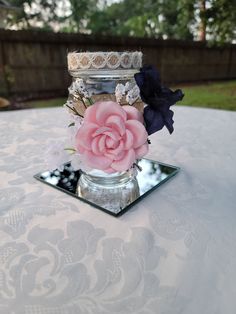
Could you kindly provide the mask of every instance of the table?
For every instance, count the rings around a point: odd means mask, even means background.
[[[166,129],[151,136],[152,143],[148,157],[181,167],[181,171],[175,178],[147,197],[121,217],[116,218],[35,180],[32,175],[45,169],[43,158],[44,150],[48,142],[66,138],[65,124],[66,119],[62,108],[24,110],[0,113],[0,304],[0,314],[85,314],[89,313],[102,314],[114,313],[161,314],[234,314],[236,310],[236,170],[235,162],[236,150],[236,112],[180,107],[175,107],[175,132],[170,137]]]

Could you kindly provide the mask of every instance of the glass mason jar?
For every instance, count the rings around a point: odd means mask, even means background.
[[[72,77],[72,86],[74,82],[81,82],[81,78],[87,92],[88,92],[93,103],[100,101],[116,101],[116,97],[115,92],[117,84],[122,84],[130,89],[135,86],[134,74],[138,72],[142,64],[142,52],[95,52],[73,53],[68,53],[68,68],[69,72]],[[130,169],[123,172],[109,173],[96,169],[82,170],[82,174],[78,183],[78,195],[100,206],[116,213],[133,201],[139,197],[139,190],[134,169]],[[70,93],[68,99],[79,114],[83,116],[86,109],[86,106],[77,93],[73,91],[73,88],[69,88]],[[143,111],[143,104],[141,100],[137,100],[134,105],[139,111]],[[127,105],[127,97],[122,97],[119,105]]]

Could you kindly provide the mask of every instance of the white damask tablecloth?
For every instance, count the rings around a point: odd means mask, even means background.
[[[148,157],[167,163],[179,166],[183,169],[175,178],[151,194],[121,217],[116,218],[35,180],[32,176],[45,168],[43,161],[43,152],[48,142],[66,137],[64,109],[26,110],[0,113],[0,294],[0,314],[127,314],[131,313],[144,314],[236,314],[236,126],[236,112],[178,107],[175,110],[175,131],[171,137],[165,129],[151,137],[152,143]]]

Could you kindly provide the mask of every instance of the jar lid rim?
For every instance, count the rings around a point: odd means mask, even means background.
[[[102,52],[96,51],[98,52],[72,52],[68,53],[67,57],[68,65],[68,69],[74,71],[72,70],[101,69],[139,69],[142,65],[142,55],[143,55],[141,51],[131,51],[133,52],[125,51],[121,52],[111,51]]]

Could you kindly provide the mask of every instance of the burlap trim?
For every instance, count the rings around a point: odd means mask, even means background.
[[[89,104],[88,102],[87,104],[85,99],[85,104],[80,100],[77,99],[76,96],[71,95],[69,99],[73,101],[73,106],[76,110],[81,116],[84,116],[86,108],[85,106],[89,106]],[[112,101],[116,102],[116,96],[113,94],[100,94],[98,95],[93,95],[90,97],[93,103],[100,101]],[[140,100],[137,100],[132,106],[139,110],[141,112],[143,112],[144,107],[144,103]],[[129,105],[126,100],[125,97],[123,97],[120,103],[121,106],[125,105]]]

